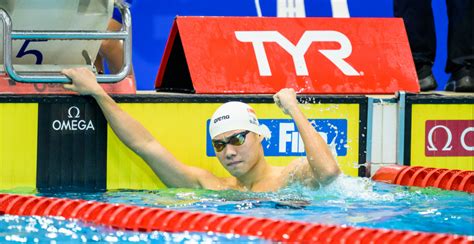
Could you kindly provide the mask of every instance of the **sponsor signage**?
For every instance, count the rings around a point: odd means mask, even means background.
[[[474,120],[427,120],[425,130],[425,156],[474,156]]]
[[[178,17],[173,25],[156,81],[156,88],[161,89],[177,89],[189,84],[198,93],[274,93],[285,87],[292,87],[302,93],[391,93],[401,90],[419,92],[416,74],[402,19],[359,18],[355,19],[311,18],[193,17]]]
[[[65,119],[57,119],[52,122],[52,126],[53,130],[58,131],[64,132],[65,131],[87,131],[91,130],[94,131],[95,129],[93,122],[89,119],[90,120],[81,119],[80,116],[81,112],[79,108],[76,106],[72,106],[68,108],[67,113],[67,118]]]
[[[106,121],[97,105],[78,97],[75,103],[68,102],[62,103],[40,103],[38,109],[38,119],[37,172],[37,188],[42,191],[68,190],[81,191],[102,190],[106,188],[106,178],[107,126]]]
[[[409,128],[410,129],[409,136],[405,149],[409,149],[405,156],[405,163],[413,166],[417,166],[441,168],[467,170],[474,170],[474,100],[467,97],[458,98],[442,97],[435,101],[430,98],[423,101],[424,97],[413,96],[407,98],[407,105],[409,113],[408,117],[411,121]]]
[[[259,121],[262,127],[271,132],[271,137],[262,141],[265,156],[304,156],[305,152],[304,145],[301,136],[298,131],[295,123],[290,119],[260,119]],[[346,119],[309,119],[310,123],[312,124],[334,152],[339,156],[347,156],[347,143],[348,127]],[[207,135],[206,152],[207,156],[215,156],[215,152],[213,148],[211,139],[209,134]],[[207,122],[207,129],[208,131],[210,119]]]

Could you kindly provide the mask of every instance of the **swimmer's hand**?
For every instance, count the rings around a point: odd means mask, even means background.
[[[276,105],[286,114],[291,116],[292,112],[296,109],[298,109],[298,102],[296,98],[296,92],[291,88],[286,88],[282,89],[277,93],[273,96]]]
[[[101,86],[97,82],[97,80],[95,76],[89,69],[85,68],[76,68],[72,69],[65,69],[60,72],[65,75],[71,79],[72,83],[63,85],[64,88],[78,93],[82,95],[98,95],[104,93],[104,91]]]

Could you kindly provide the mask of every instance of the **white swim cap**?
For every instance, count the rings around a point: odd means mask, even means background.
[[[237,102],[228,102],[220,106],[214,113],[211,119],[209,127],[209,132],[212,139],[219,134],[234,130],[246,130],[254,132],[258,134],[262,135],[258,120],[256,116],[255,111],[247,104],[241,102]]]

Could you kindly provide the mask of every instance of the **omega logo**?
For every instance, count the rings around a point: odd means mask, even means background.
[[[427,152],[446,152],[457,151],[474,152],[474,145],[467,144],[472,142],[472,138],[474,138],[474,128],[471,121],[470,125],[463,121],[447,121],[445,125],[436,125],[430,128],[428,124],[426,129],[428,133],[426,137],[427,141],[426,140],[427,145],[426,146]],[[442,135],[443,136],[436,136],[435,133],[437,131],[444,132],[446,136]],[[435,144],[435,141],[439,141],[438,148]],[[435,121],[429,121],[431,123]]]
[[[71,106],[68,110],[68,118],[79,118],[80,116],[80,110],[79,108],[75,106]],[[73,110],[75,112],[75,116],[72,115]]]
[[[75,106],[71,106],[67,111],[67,116],[68,120],[55,120],[52,122],[52,126],[53,130],[58,131],[82,131],[95,130],[95,128],[91,120],[87,121],[83,119],[79,119],[80,117],[80,110],[79,108]]]

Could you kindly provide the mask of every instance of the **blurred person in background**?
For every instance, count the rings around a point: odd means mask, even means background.
[[[445,72],[450,74],[450,77],[445,88],[446,91],[465,92],[474,92],[473,68],[474,64],[474,0],[446,0],[449,24],[448,27],[448,55],[445,68]],[[403,18],[406,28],[411,49],[416,68],[421,91],[428,91],[437,89],[437,83],[432,72],[432,68],[436,54],[436,39],[433,12],[431,4],[432,0],[394,0],[394,16]]]
[[[122,67],[123,63],[123,44],[122,40],[106,39],[102,41],[98,56],[95,61],[95,66],[99,74],[100,73],[105,73],[104,66],[104,60],[107,64],[108,70],[113,74],[118,73]],[[118,8],[114,7],[112,19],[108,23],[107,31],[114,31],[112,32],[120,31],[122,27],[122,14]],[[132,0],[115,0],[120,4],[124,4],[131,8]],[[135,79],[132,65],[131,70],[130,68],[129,76],[133,79],[135,84]]]

